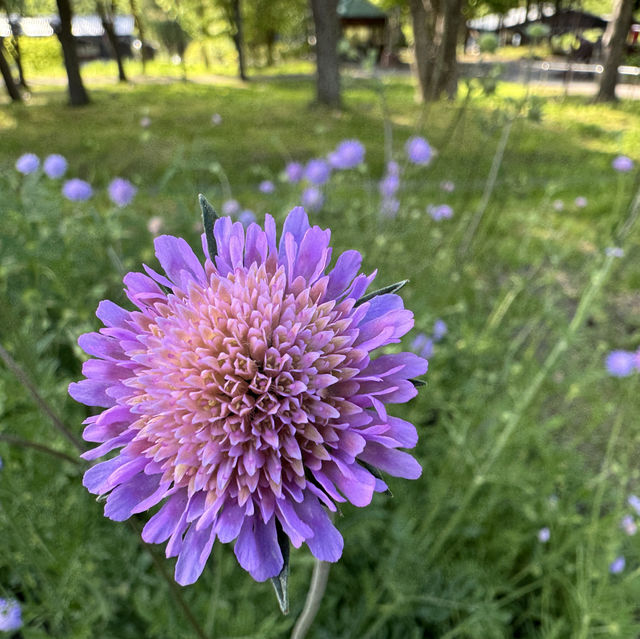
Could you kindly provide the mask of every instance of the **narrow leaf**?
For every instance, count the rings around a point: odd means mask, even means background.
[[[357,300],[354,306],[359,306],[359,305],[368,301],[379,295],[395,293],[407,284],[411,280],[403,280],[374,291],[363,296]]]
[[[289,612],[288,585],[289,570],[290,544],[288,536],[284,532],[279,522],[276,521],[278,543],[283,557],[283,567],[278,576],[271,578],[271,582],[274,588],[281,612],[286,616]]]
[[[213,231],[214,223],[218,216],[213,207],[202,194],[199,194],[198,198],[202,213],[204,231],[207,243],[207,247],[212,261],[217,254],[217,247]]]
[[[409,381],[417,388],[426,386],[428,384],[424,381],[416,378],[411,378],[407,380]]]

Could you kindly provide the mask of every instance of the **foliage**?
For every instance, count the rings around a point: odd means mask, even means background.
[[[428,383],[412,406],[396,412],[420,424],[418,455],[425,469],[422,480],[389,482],[394,498],[378,496],[370,509],[345,508],[337,522],[346,540],[344,559],[332,568],[327,593],[312,634],[315,639],[452,637],[637,637],[640,548],[620,527],[629,493],[640,490],[637,377],[615,380],[605,376],[603,357],[612,348],[636,349],[640,343],[638,230],[601,294],[587,309],[586,322],[553,370],[547,371],[533,400],[517,412],[553,346],[563,340],[582,293],[601,270],[634,191],[634,176],[613,173],[610,160],[620,152],[639,160],[640,107],[634,102],[607,108],[539,92],[540,122],[516,118],[486,211],[466,251],[460,252],[471,221],[479,209],[496,148],[524,90],[502,82],[493,96],[418,108],[407,80],[392,78],[376,82],[347,80],[344,114],[308,110],[312,81],[274,79],[239,88],[231,81],[212,86],[184,83],[92,88],[93,104],[82,111],[67,109],[61,87],[41,88],[31,103],[0,112],[3,151],[0,178],[3,224],[0,230],[0,333],[3,345],[33,378],[39,391],[76,434],[86,413],[65,395],[68,382],[79,378],[81,359],[76,336],[99,325],[92,314],[100,298],[123,301],[121,274],[145,261],[154,267],[149,222],[160,215],[166,232],[182,235],[197,249],[198,191],[217,204],[232,196],[259,214],[270,210],[281,223],[284,212],[299,201],[300,189],[279,177],[285,162],[326,155],[343,138],[359,138],[367,148],[367,167],[334,175],[316,223],[331,227],[337,252],[354,247],[364,253],[366,272],[379,268],[380,286],[409,277],[403,296],[416,317],[416,331],[429,332],[438,317],[447,321],[449,332],[431,357]],[[24,603],[24,639],[51,637],[123,639],[195,636],[136,531],[108,520],[82,487],[80,469],[57,458],[0,442],[0,537],[0,597],[14,595]],[[300,610],[312,568],[308,551],[293,552],[291,581],[292,619],[280,616],[269,584],[255,584],[236,564],[229,547],[218,545],[202,580],[181,592],[209,637],[285,637]],[[18,435],[75,455],[14,376],[0,365],[0,434]],[[90,180],[97,193],[88,203],[70,203],[60,198],[60,184],[38,173],[20,177],[12,165],[23,152],[61,153],[69,159],[69,176]],[[377,182],[384,172],[382,89],[390,118],[395,158],[402,164],[401,208],[395,220],[379,217]],[[408,165],[403,154],[404,141],[414,134],[424,134],[438,154],[428,168]],[[121,210],[110,205],[104,188],[116,174],[131,179],[140,189],[133,204]],[[425,213],[427,204],[444,202],[454,208],[454,218],[436,223]],[[621,575],[609,574],[608,564],[622,554],[628,565]],[[277,183],[275,194],[260,194],[257,185],[266,178]],[[453,193],[440,190],[443,179],[455,182]],[[542,527],[551,529],[546,544],[537,538]],[[578,210],[574,197],[585,196],[589,205]],[[148,129],[138,126],[143,114],[151,119]],[[211,113],[221,114],[221,124],[211,125]],[[160,557],[160,564],[172,572],[171,561]],[[505,427],[518,424],[505,439]]]

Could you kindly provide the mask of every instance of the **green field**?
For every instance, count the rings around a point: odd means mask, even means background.
[[[285,162],[327,155],[342,139],[357,138],[367,147],[366,167],[335,175],[325,190],[325,205],[311,220],[332,230],[334,253],[354,247],[364,255],[363,271],[378,269],[380,286],[408,278],[402,297],[415,315],[416,328],[403,345],[408,350],[417,331],[429,333],[438,317],[447,322],[448,335],[436,345],[420,397],[391,411],[416,423],[421,437],[415,454],[425,469],[419,481],[389,480],[393,498],[379,494],[368,508],[345,507],[336,522],[346,541],[342,560],[332,567],[327,592],[310,637],[328,639],[640,637],[640,547],[620,526],[630,494],[640,492],[638,372],[625,379],[610,378],[603,364],[608,351],[640,347],[640,229],[628,221],[640,174],[616,174],[610,163],[620,153],[640,162],[640,102],[598,106],[547,91],[526,98],[524,87],[501,84],[495,96],[418,106],[409,78],[345,78],[345,111],[338,113],[311,107],[313,80],[304,76],[254,79],[245,86],[229,79],[199,76],[190,82],[148,81],[119,87],[97,79],[89,81],[92,104],[84,109],[69,109],[63,87],[37,85],[28,104],[0,106],[0,342],[32,379],[39,393],[78,437],[88,412],[66,395],[68,382],[78,380],[84,355],[75,343],[79,334],[99,328],[93,312],[102,298],[126,304],[120,278],[144,262],[155,266],[149,220],[159,215],[163,232],[183,236],[199,250],[198,192],[217,206],[232,196],[259,215],[270,211],[279,223],[300,198],[300,188],[281,179]],[[43,452],[0,440],[0,597],[18,597],[23,603],[23,638],[188,638],[197,636],[162,572],[174,573],[160,546],[146,549],[136,533],[147,516],[136,516],[133,526],[104,519],[102,508],[81,485],[82,467]],[[180,593],[208,638],[286,637],[302,607],[313,564],[307,549],[292,551],[291,615],[280,615],[270,584],[257,584],[237,565],[231,546],[217,545],[201,579]],[[77,456],[14,374],[0,364],[0,436],[20,437]],[[70,161],[67,176],[87,179],[97,192],[87,203],[64,201],[58,183],[38,174],[23,177],[14,170],[15,159],[25,152],[62,154]],[[395,220],[380,216],[378,183],[384,172],[385,113],[394,157],[402,165],[401,207]],[[404,141],[422,134],[438,152],[430,167],[415,167],[405,160]],[[105,189],[114,176],[128,177],[140,189],[132,204],[120,210],[109,203]],[[445,203],[454,209],[453,219],[434,222],[425,207]],[[264,178],[276,182],[276,193],[264,196],[257,187]],[[611,575],[609,564],[624,555],[625,570]],[[623,259],[604,256],[612,245],[625,248]],[[444,179],[456,184],[451,194],[439,188]],[[551,531],[546,544],[537,538],[545,526]]]

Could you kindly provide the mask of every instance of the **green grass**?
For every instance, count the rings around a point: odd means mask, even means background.
[[[240,85],[232,79],[112,86],[98,78],[88,80],[93,104],[83,109],[69,109],[62,87],[39,86],[27,105],[1,106],[0,342],[33,378],[40,392],[76,434],[86,413],[65,394],[68,383],[79,378],[83,356],[76,345],[78,334],[99,327],[93,309],[105,297],[124,303],[120,272],[137,269],[142,261],[154,264],[148,219],[160,215],[166,232],[182,235],[199,247],[197,192],[203,192],[216,206],[231,195],[259,214],[270,211],[280,223],[300,192],[279,179],[285,162],[325,155],[343,138],[359,138],[367,147],[367,167],[334,177],[315,222],[332,228],[334,252],[354,247],[364,254],[364,271],[379,270],[379,285],[410,278],[402,296],[416,317],[416,330],[429,332],[436,318],[444,318],[450,331],[431,358],[427,386],[411,404],[391,411],[416,422],[421,437],[416,452],[425,472],[419,481],[390,480],[394,498],[378,495],[368,509],[346,508],[336,522],[346,540],[344,558],[332,568],[327,593],[311,635],[317,639],[452,637],[637,637],[640,561],[636,538],[626,536],[619,526],[629,493],[640,490],[637,378],[607,378],[602,361],[613,348],[635,350],[640,344],[638,230],[625,241],[626,257],[615,262],[600,294],[580,313],[584,322],[552,368],[534,384],[546,358],[566,332],[582,295],[600,271],[637,186],[637,172],[619,177],[609,165],[618,152],[639,160],[640,103],[598,106],[548,93],[538,95],[543,119],[516,118],[487,208],[467,250],[460,251],[478,208],[501,134],[524,94],[522,87],[501,84],[496,96],[421,107],[414,102],[414,89],[405,78],[385,79],[384,90],[392,125],[394,154],[404,167],[400,214],[393,220],[379,218],[377,185],[384,168],[383,115],[376,82],[345,78],[345,111],[337,113],[309,107],[314,90],[310,80],[274,78]],[[103,518],[102,509],[82,488],[80,471],[63,460],[0,442],[4,467],[0,472],[0,596],[15,595],[24,601],[25,637],[114,638],[195,636],[134,529]],[[302,606],[312,566],[308,551],[293,551],[290,618],[280,616],[269,584],[256,584],[238,567],[230,547],[218,545],[202,579],[182,593],[209,637],[285,637]],[[0,433],[18,435],[75,455],[9,370],[0,367]],[[20,178],[12,166],[23,152],[61,153],[69,159],[69,175],[90,180],[97,195],[85,205],[61,201],[58,184],[37,176]],[[414,133],[423,133],[439,153],[428,169],[405,165],[402,145]],[[140,189],[133,205],[121,210],[109,205],[104,188],[116,174],[132,179]],[[424,210],[428,203],[452,205],[455,218],[435,224]],[[610,576],[607,566],[618,554],[627,557],[623,574]],[[267,177],[278,182],[275,195],[260,195],[256,185]],[[552,531],[548,544],[539,544],[536,533],[545,525]],[[445,179],[455,181],[456,191],[446,195],[438,186]],[[589,199],[583,210],[573,203],[578,195]],[[170,574],[173,566],[159,551],[160,562]],[[211,114],[221,113],[222,125],[212,126]],[[148,130],[138,124],[143,115],[152,118]],[[560,213],[551,203],[563,200]]]

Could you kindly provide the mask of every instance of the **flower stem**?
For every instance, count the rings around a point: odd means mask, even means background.
[[[295,625],[291,635],[291,639],[304,639],[306,636],[318,612],[327,584],[330,567],[330,563],[315,559],[313,572],[309,589],[303,610]]]
[[[80,465],[81,461],[63,452],[54,449],[48,446],[19,437],[8,434],[0,433],[0,441],[25,448],[32,448],[41,452],[43,452],[76,465]]]

